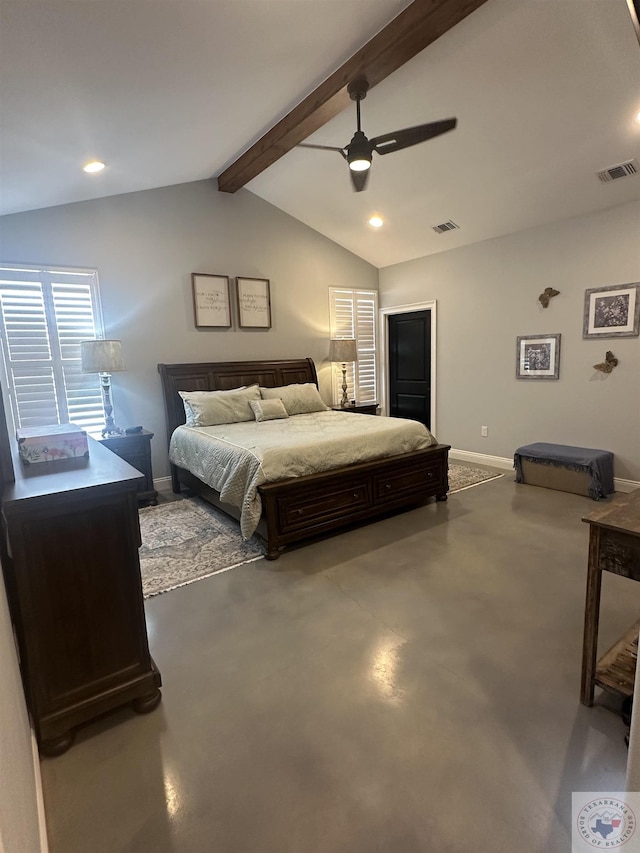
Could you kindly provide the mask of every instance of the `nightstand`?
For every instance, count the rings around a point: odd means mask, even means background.
[[[157,492],[154,487],[153,481],[150,444],[154,434],[144,429],[140,432],[97,438],[100,442],[143,474],[145,479],[138,482],[138,503],[144,503],[157,504]]]
[[[375,402],[371,403],[356,403],[348,407],[343,408],[339,406],[332,406],[333,411],[339,411],[372,415],[376,415],[378,410],[378,404]]]

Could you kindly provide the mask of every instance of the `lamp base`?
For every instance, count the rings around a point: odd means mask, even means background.
[[[102,437],[104,438],[123,435],[125,432],[114,424],[110,426],[105,425],[105,426],[101,432]]]
[[[341,408],[346,408],[350,405],[347,393],[346,368],[346,363],[342,363],[342,380],[343,378],[342,386],[342,390],[343,394],[340,403]]]

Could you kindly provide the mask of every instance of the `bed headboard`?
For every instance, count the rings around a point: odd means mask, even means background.
[[[183,402],[178,391],[202,391],[225,390],[242,386],[256,384],[266,387],[277,387],[290,384],[313,382],[317,387],[317,374],[312,358],[283,360],[172,364],[157,364],[161,379],[165,410],[168,441],[177,426],[185,423],[185,414]]]

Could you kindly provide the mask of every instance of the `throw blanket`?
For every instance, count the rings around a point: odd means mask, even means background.
[[[514,466],[516,470],[516,482],[521,483],[523,479],[521,462],[523,458],[532,460],[540,464],[545,464],[566,468],[570,470],[590,473],[589,493],[592,498],[596,500],[615,491],[613,471],[613,453],[608,451],[547,443],[533,443],[517,449],[514,455]]]
[[[347,465],[424,449],[438,442],[423,424],[411,420],[381,417],[342,412],[325,411],[262,422],[246,422],[207,427],[177,427],[171,438],[169,456],[171,463],[187,470],[220,493],[220,499],[241,509],[240,525],[243,538],[249,538],[254,532],[260,519],[262,508],[258,488],[261,484],[325,471]]]

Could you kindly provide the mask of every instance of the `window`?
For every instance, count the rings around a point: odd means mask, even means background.
[[[378,307],[378,291],[329,288],[330,302],[330,320],[331,338],[355,338],[357,343],[358,361],[354,364],[347,364],[347,394],[350,399],[355,399],[359,402],[377,402],[376,343],[376,331]],[[334,370],[333,383],[334,400],[338,401],[341,397],[341,377]]]
[[[99,375],[81,373],[80,341],[103,336],[96,271],[27,268],[2,265],[0,269],[0,327],[5,373],[15,427],[27,427],[72,422],[91,432],[99,431],[104,421]]]

